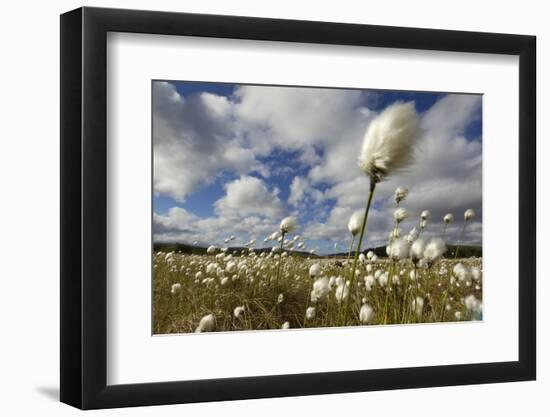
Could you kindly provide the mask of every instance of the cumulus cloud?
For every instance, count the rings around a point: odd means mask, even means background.
[[[284,208],[278,197],[279,190],[276,188],[270,191],[262,180],[251,176],[241,176],[240,178],[225,185],[226,195],[215,203],[216,212],[220,215],[230,217],[244,217],[254,214],[276,218],[284,215]]]
[[[194,191],[202,184],[211,182],[223,169],[243,175],[261,167],[252,151],[246,147],[235,133],[231,123],[234,105],[226,97],[205,93],[191,96],[186,99],[182,98],[173,85],[165,82],[154,82],[153,87],[153,133],[154,155],[154,192],[160,195],[167,195],[182,202],[188,194]]]
[[[323,199],[323,192],[311,186],[310,181],[306,178],[298,176],[294,177],[290,186],[290,194],[288,199],[288,203],[296,207],[302,204],[308,204],[306,203],[316,204],[320,203]]]

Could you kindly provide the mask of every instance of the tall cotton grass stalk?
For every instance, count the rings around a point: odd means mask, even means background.
[[[444,224],[444,228],[441,239],[444,239],[448,225],[453,222],[454,218],[453,214],[449,213],[445,215],[443,219]]]
[[[285,235],[294,231],[297,225],[297,220],[294,216],[290,216],[285,218],[281,221],[280,228],[280,235],[281,233],[280,241],[279,256],[277,270],[276,279],[276,283],[275,285],[277,289],[278,287],[280,275],[280,270],[283,250],[283,246],[285,241]]]
[[[421,212],[419,223],[419,229],[420,227],[419,236],[420,236],[426,227],[427,225],[428,220],[430,216],[430,212],[427,210],[425,210]]]
[[[370,188],[352,269],[350,283],[350,290],[354,292],[355,279],[357,264],[372,200],[377,183],[382,181],[392,174],[408,167],[413,161],[414,147],[420,133],[419,120],[413,102],[406,103],[396,103],[387,107],[378,117],[371,122],[367,129],[358,158],[358,165],[370,179]],[[345,304],[343,318],[343,326],[347,321],[349,306],[351,297],[347,297]]]
[[[475,212],[473,209],[469,209],[465,211],[464,216],[464,220],[459,239],[455,249],[454,259],[456,259],[458,254],[459,248],[459,246],[462,241],[465,230],[467,223],[475,216]]]
[[[348,260],[351,255],[352,248],[355,241],[355,238],[360,231],[363,220],[363,213],[360,209],[351,215],[348,224],[348,229],[352,236],[352,238],[349,249],[348,254]]]

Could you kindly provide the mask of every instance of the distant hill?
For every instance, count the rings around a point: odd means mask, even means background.
[[[202,255],[206,254],[207,247],[198,246],[182,243],[164,243],[156,242],[153,246],[154,251],[161,251],[168,252],[172,251],[187,254],[193,254]],[[482,257],[482,247],[478,246],[460,245],[458,251],[458,257]],[[309,252],[291,250],[291,253],[296,256],[304,257],[327,258],[343,258],[348,256],[348,252],[342,252],[320,256]],[[387,258],[386,246],[380,246],[372,248],[368,248],[362,251],[365,253],[372,250],[379,258]],[[243,250],[248,252],[248,248],[240,246],[228,247],[227,254],[241,254]],[[454,256],[457,245],[448,245],[444,257],[449,258],[455,257]],[[253,251],[258,254],[264,252],[271,253],[271,248],[258,248]]]
[[[154,251],[158,251],[171,252],[169,251],[179,252],[185,254],[194,254],[201,255],[206,254],[207,249],[206,247],[191,245],[183,243],[166,243],[154,242],[153,247]],[[233,247],[228,247],[226,254],[241,254],[243,251],[248,252],[249,248],[242,246],[237,246]],[[307,257],[318,257],[318,255],[312,254],[309,252],[292,250],[291,253],[296,256]],[[271,247],[266,248],[257,248],[252,250],[256,253],[259,254],[263,252],[270,253],[271,251]]]

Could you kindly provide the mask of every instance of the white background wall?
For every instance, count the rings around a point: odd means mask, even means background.
[[[2,336],[0,346],[0,409],[2,415],[74,415],[78,411],[57,402],[59,370],[58,351],[59,196],[59,14],[82,5],[79,1],[63,0],[54,3],[34,1],[6,2],[2,5],[0,80],[0,174],[2,201],[0,205],[0,318]],[[533,34],[538,36],[538,158],[539,166],[538,205],[539,213],[550,212],[550,192],[542,190],[550,175],[550,165],[542,166],[550,151],[542,139],[549,134],[549,123],[543,119],[550,94],[549,84],[542,74],[549,73],[550,34],[544,2],[534,0],[489,2],[462,0],[458,2],[396,0],[385,2],[362,2],[342,0],[329,2],[299,1],[208,0],[194,1],[145,0],[101,1],[88,0],[85,5],[206,13],[243,15],[437,28]],[[531,416],[549,415],[550,369],[548,357],[550,338],[550,304],[544,302],[550,285],[541,266],[546,250],[550,249],[550,221],[539,214],[538,232],[539,239],[538,308],[538,381],[534,382],[276,399],[100,411],[93,415],[221,415],[225,416],[312,415],[322,416],[335,414],[428,416],[501,415],[523,414]],[[26,249],[31,242],[42,248],[34,252]]]

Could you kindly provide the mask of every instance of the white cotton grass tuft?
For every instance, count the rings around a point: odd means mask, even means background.
[[[482,302],[476,298],[472,293],[464,298],[464,305],[466,309],[472,313],[474,319],[477,320],[481,319],[482,309]]]
[[[389,256],[392,260],[397,261],[407,258],[409,254],[409,243],[406,238],[400,238],[395,240],[391,243],[389,252]]]
[[[422,221],[426,221],[428,220],[430,216],[430,212],[427,210],[425,210],[421,212],[420,218]]]
[[[424,299],[421,297],[416,297],[412,302],[412,308],[415,313],[416,313],[417,317],[421,317],[423,312],[424,304]]]
[[[313,282],[313,288],[310,295],[311,302],[314,303],[324,298],[329,294],[331,286],[331,281],[334,283],[337,279],[332,279],[330,280],[325,277],[321,277]]]
[[[388,272],[383,272],[385,273],[380,274],[377,279],[379,284],[381,287],[385,287],[388,283],[389,279],[389,275]]]
[[[281,292],[281,294],[279,294],[277,300],[277,304],[281,304],[284,300],[284,296]]]
[[[471,273],[468,267],[461,263],[457,263],[453,268],[453,275],[461,282],[469,281],[471,277]]]
[[[410,256],[413,263],[413,264],[417,265],[420,260],[424,256],[424,252],[426,247],[426,241],[422,238],[418,238],[411,244],[410,251]]]
[[[292,216],[290,216],[285,218],[281,221],[280,228],[280,232],[284,234],[293,232],[296,229],[297,225],[297,221],[296,217]]]
[[[309,276],[313,278],[314,278],[320,275],[321,271],[321,267],[319,263],[312,264],[309,270]]]
[[[215,318],[213,314],[208,314],[201,318],[201,319],[198,326],[195,331],[197,333],[212,331],[214,327],[215,323]]]
[[[473,267],[471,270],[471,274],[473,279],[476,281],[481,281],[482,277],[482,275],[481,270],[477,267]]]
[[[311,306],[306,309],[306,318],[309,320],[313,319],[315,317],[316,311],[315,307],[314,307]]]
[[[405,187],[401,186],[397,188],[394,193],[394,197],[396,204],[398,204],[406,198],[408,194],[408,189]]]
[[[373,275],[369,275],[364,278],[365,288],[367,291],[371,291],[372,287],[375,283],[375,279]]]
[[[438,238],[432,238],[426,245],[424,252],[424,257],[429,267],[430,267],[445,253],[446,249],[446,244],[442,239]]]
[[[400,102],[389,106],[369,124],[364,138],[358,159],[358,165],[370,178],[375,183],[382,181],[390,175],[409,166],[413,160],[414,147],[420,134],[420,124],[413,102],[404,103]]]
[[[364,216],[364,214],[363,210],[358,210],[353,213],[350,217],[348,224],[348,229],[351,234],[355,237],[360,231],[361,229]]]
[[[180,292],[181,290],[181,285],[180,283],[176,283],[171,286],[171,292],[172,294],[176,294]]]
[[[285,321],[281,327],[281,329],[285,330],[290,328],[290,324],[287,320],[286,323]]]
[[[359,316],[360,320],[363,324],[367,324],[371,322],[374,317],[374,310],[371,306],[367,304],[363,304],[360,310]]]
[[[341,282],[337,287],[335,293],[335,297],[340,304],[343,301],[347,300],[347,299],[349,295],[349,281],[345,282]]]
[[[237,263],[233,261],[232,262],[228,262],[225,269],[226,272],[231,274],[235,272],[236,272],[237,268]]]
[[[472,209],[467,209],[464,214],[464,219],[465,221],[469,221],[475,217],[475,211]]]
[[[454,221],[454,217],[453,214],[449,213],[443,217],[443,220],[445,224],[449,224],[453,222]]]
[[[408,213],[406,209],[401,207],[395,210],[393,214],[394,218],[394,219],[398,224],[400,223],[408,217]]]
[[[207,254],[211,255],[215,253],[216,253],[217,249],[215,246],[212,245],[207,248]]]
[[[245,307],[243,306],[238,306],[234,308],[233,314],[235,318],[239,319],[242,314],[244,313],[245,309]]]

